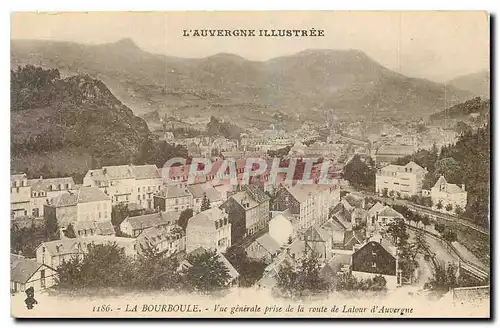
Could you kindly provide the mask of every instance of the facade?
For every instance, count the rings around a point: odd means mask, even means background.
[[[96,236],[98,235],[79,238],[74,238],[57,240],[41,243],[36,249],[36,260],[41,263],[56,269],[65,261],[68,261],[75,257],[83,258],[84,254],[88,252],[89,245],[110,245],[115,244],[119,247],[124,250],[125,255],[130,256],[135,256],[137,253],[136,239],[123,237],[109,236]]]
[[[394,193],[394,196],[399,196],[403,198],[407,198],[413,195],[419,195],[422,191],[422,183],[427,170],[421,167],[417,164],[413,162],[410,162],[404,166],[396,165],[389,165],[377,171],[376,176],[376,192],[382,194],[386,188],[388,193]]]
[[[120,231],[125,234],[132,237],[136,237],[140,235],[144,230],[154,227],[155,228],[164,228],[171,225],[175,225],[178,221],[181,212],[170,211],[172,212],[157,212],[155,213],[137,216],[130,216],[124,219],[120,225]]]
[[[83,186],[92,186],[100,188],[103,192],[110,196],[113,205],[135,203],[139,204],[145,208],[152,208],[153,193],[158,192],[161,188],[163,181],[161,177],[160,172],[155,165],[123,165],[119,166],[106,166],[99,169],[88,171],[83,180]]]
[[[186,252],[190,252],[201,246],[206,249],[214,249],[220,252],[225,252],[231,244],[231,223],[226,212],[224,210],[217,208],[213,208],[199,213],[190,218],[186,230]]]
[[[229,196],[228,200],[220,207],[224,208],[227,212],[231,223],[232,235],[231,239],[233,244],[240,241],[248,236],[252,236],[266,227],[267,227],[269,220],[269,197],[261,190],[257,187],[252,185],[242,187],[244,189]]]
[[[44,219],[56,219],[60,228],[66,228],[69,224],[77,222],[102,222],[111,220],[111,199],[97,187],[81,187],[76,190],[67,190],[60,193],[57,197],[53,198],[44,205]]]
[[[307,244],[314,250],[321,260],[326,260],[330,259],[333,247],[332,242],[332,238],[328,231],[318,226],[311,226],[305,233],[303,237]]]
[[[28,183],[28,180],[26,174],[22,173],[20,174],[11,175],[10,180],[11,185],[10,186],[11,218],[18,218],[27,216],[31,215],[31,188]]]
[[[70,190],[75,190],[75,184],[73,178],[71,177],[43,179],[43,176],[38,179],[29,179],[28,182],[31,188],[31,215],[34,217],[43,217],[44,206],[47,202],[49,200],[60,195],[62,191],[63,192]]]
[[[452,211],[459,207],[463,210],[465,210],[467,203],[467,192],[464,184],[460,187],[454,184],[447,183],[446,179],[442,175],[432,188],[430,194],[434,207],[439,210],[445,212],[450,212],[445,208],[451,204]],[[440,209],[435,206],[439,203],[443,204]]]
[[[43,290],[52,287],[55,283],[55,279],[57,276],[57,271],[43,263],[38,262],[34,259],[28,259],[19,255],[11,254],[10,257],[11,271],[10,284],[11,294],[14,295],[20,293],[24,293],[26,289],[33,287],[35,292]]]
[[[193,198],[187,187],[175,185],[169,185],[161,189],[158,193],[154,195],[154,208],[163,211],[176,211],[181,212],[188,208],[192,208]]]
[[[352,273],[354,277],[365,279],[374,277],[381,274],[386,280],[388,288],[393,288],[397,286],[397,277],[398,263],[395,251],[384,244],[384,243],[371,240],[355,251],[352,256]]]

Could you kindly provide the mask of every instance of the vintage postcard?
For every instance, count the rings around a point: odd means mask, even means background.
[[[11,13],[11,85],[10,270],[11,314],[17,318],[299,318],[490,318],[490,24],[487,12],[392,12],[279,11],[273,12],[133,12]]]

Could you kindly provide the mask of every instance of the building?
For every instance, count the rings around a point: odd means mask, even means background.
[[[319,226],[312,226],[304,233],[303,238],[307,243],[315,252],[318,256],[320,260],[327,260],[331,258],[331,253],[333,248],[332,241],[332,237],[328,231]]]
[[[330,186],[311,184],[297,184],[293,186],[279,189],[272,205],[271,210],[276,211],[282,211],[289,209],[291,214],[299,217],[298,231],[303,232],[315,224],[322,224],[328,220],[330,208],[334,207],[340,201],[340,194],[337,186]]]
[[[170,185],[163,187],[158,193],[154,195],[154,208],[163,211],[177,211],[181,212],[188,208],[192,208],[193,198],[187,187],[175,185]]]
[[[192,202],[191,206],[192,206],[194,213],[199,213],[201,210],[201,206],[204,196],[206,196],[210,203],[211,207],[217,207],[223,204],[223,200],[222,196],[213,186],[204,184],[195,184],[187,186],[188,191],[191,195]]]
[[[279,243],[271,237],[269,233],[266,233],[259,237],[255,240],[245,249],[247,254],[249,258],[257,259],[258,260],[262,260],[266,263],[271,263],[274,258],[279,252],[281,248]]]
[[[389,195],[392,195],[403,198],[408,198],[413,195],[419,195],[422,191],[422,183],[427,170],[421,167],[413,161],[403,166],[399,165],[388,165],[377,171],[376,176],[376,193],[383,194],[385,189]]]
[[[342,225],[346,230],[350,230],[354,228],[366,225],[367,219],[367,212],[364,208],[366,204],[364,198],[359,198],[351,194],[348,194],[342,198],[340,202],[333,208],[332,212],[332,218]]]
[[[226,212],[219,208],[212,208],[210,209],[199,213],[190,218],[186,230],[186,252],[190,252],[201,246],[206,249],[215,249],[220,252],[225,252],[231,244],[231,223]]]
[[[389,206],[385,206],[379,213],[378,211],[377,218],[376,222],[380,228],[387,225],[393,222],[398,219],[404,219],[403,215],[395,210],[391,207]]]
[[[11,185],[10,187],[11,209],[11,218],[18,218],[27,216],[31,214],[31,188],[28,183],[28,180],[26,174],[23,173],[19,174],[11,175],[10,180]]]
[[[151,227],[143,231],[137,238],[138,252],[142,252],[142,249],[151,246],[155,247],[157,251],[162,252],[168,256],[170,256],[175,253],[185,251],[186,240],[186,236],[182,228],[176,225],[169,225],[165,227]]]
[[[232,244],[237,243],[248,236],[252,236],[263,229],[267,227],[269,220],[269,196],[256,186],[252,185],[247,185],[242,187],[241,191],[231,194],[226,202],[220,206],[228,212],[231,223]]]
[[[29,179],[28,183],[31,188],[31,208],[32,210],[31,215],[34,217],[43,217],[44,206],[47,202],[49,200],[61,194],[59,193],[71,190],[75,190],[75,184],[73,178],[71,177],[43,179],[43,176],[38,179]]]
[[[297,236],[297,229],[298,217],[292,215],[288,209],[275,215],[269,222],[269,233],[272,238],[277,241],[279,245],[287,244]]]
[[[123,250],[126,256],[134,256],[137,254],[136,239],[123,237],[109,236],[99,236],[95,235],[91,236],[78,238],[71,238],[51,241],[41,243],[36,249],[36,260],[41,263],[45,264],[52,268],[58,268],[64,261],[68,261],[76,257],[82,259],[91,245],[111,245],[116,244],[119,248]]]
[[[36,261],[36,259],[28,259],[19,255],[11,254],[10,257],[10,284],[11,294],[24,293],[26,289],[33,287],[35,292],[52,287],[55,283],[55,279],[57,276],[57,271],[45,264]]]
[[[397,274],[398,264],[396,253],[396,249],[391,247],[381,238],[377,241],[372,238],[372,239],[360,247],[359,249],[355,250],[352,256],[352,275],[361,279],[373,278],[378,275],[382,275],[386,280],[387,284],[387,288],[395,288],[398,284]]]
[[[265,269],[262,278],[258,281],[256,285],[260,288],[272,288],[277,285],[278,279],[278,275],[282,269],[288,267],[294,269],[298,264],[297,260],[287,251],[283,251],[275,257],[273,261]]]
[[[44,219],[56,219],[59,227],[65,229],[70,223],[81,222],[102,222],[111,220],[111,199],[97,187],[80,187],[79,189],[62,191],[58,196],[53,198],[44,205]]]
[[[444,176],[440,176],[440,177],[432,188],[430,193],[433,205],[437,209],[436,205],[441,202],[441,206],[440,211],[447,212],[451,204],[452,209],[450,210],[454,210],[458,207],[465,211],[467,204],[467,192],[465,189],[465,185],[462,184],[460,187],[455,184],[451,184],[447,182]]]
[[[153,193],[159,191],[163,183],[159,169],[154,165],[122,165],[120,166],[106,166],[99,169],[88,171],[83,180],[83,185],[97,187],[111,197],[112,205],[133,203],[137,203],[146,208],[152,208],[152,197]]]
[[[115,236],[115,231],[111,221],[107,221],[79,221],[69,224],[67,230],[67,234],[74,238],[92,236],[98,235],[107,236]]]
[[[153,227],[158,228],[163,228],[177,223],[181,212],[169,211],[171,212],[157,212],[155,213],[137,216],[130,216],[124,219],[120,225],[120,230],[122,233],[132,237],[137,237],[145,230]]]

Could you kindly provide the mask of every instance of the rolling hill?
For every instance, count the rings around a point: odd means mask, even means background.
[[[63,75],[88,74],[103,81],[118,98],[138,115],[143,115],[153,111],[181,117],[198,116],[213,116],[225,117],[242,126],[268,126],[273,120],[273,114],[278,111],[285,113],[288,120],[284,125],[296,123],[307,119],[323,122],[325,112],[331,112],[341,118],[350,118],[354,120],[374,119],[391,117],[405,119],[417,116],[424,116],[473,97],[469,92],[449,87],[445,89],[444,85],[427,80],[407,77],[383,67],[359,50],[306,50],[293,55],[280,57],[262,62],[250,61],[236,55],[223,53],[203,58],[191,59],[152,54],[142,50],[129,38],[114,43],[95,45],[85,45],[69,42],[15,40],[11,41],[11,65],[30,64],[59,69]]]
[[[490,73],[488,69],[483,71],[479,72],[460,76],[454,79],[447,82],[446,84],[454,87],[460,89],[465,90],[477,96],[484,98],[490,98]]]

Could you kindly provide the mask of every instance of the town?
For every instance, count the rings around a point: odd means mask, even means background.
[[[179,120],[165,117],[157,133],[164,142],[184,146],[191,157],[180,162],[159,167],[152,163],[142,165],[126,164],[89,169],[79,184],[73,176],[29,178],[25,172],[11,175],[11,292],[15,295],[31,287],[38,291],[52,288],[102,286],[106,287],[183,288],[196,291],[208,291],[239,286],[275,290],[283,296],[333,290],[350,290],[394,292],[398,290],[443,293],[455,288],[482,288],[489,285],[489,266],[467,242],[471,233],[489,241],[489,232],[484,226],[467,218],[469,185],[453,183],[458,173],[450,169],[453,159],[445,153],[464,135],[452,128],[428,127],[422,122],[399,125],[383,124],[378,133],[370,132],[359,122],[343,122],[332,116],[325,125],[308,121],[291,133],[280,128],[278,121],[267,130],[248,129],[236,137],[184,136],[187,130],[174,126]],[[210,126],[227,122],[213,117],[205,121],[193,118],[186,123]],[[414,154],[434,156],[428,167],[416,164],[427,160]],[[476,130],[486,129],[471,116],[469,124]],[[127,272],[141,278],[127,278]]]

